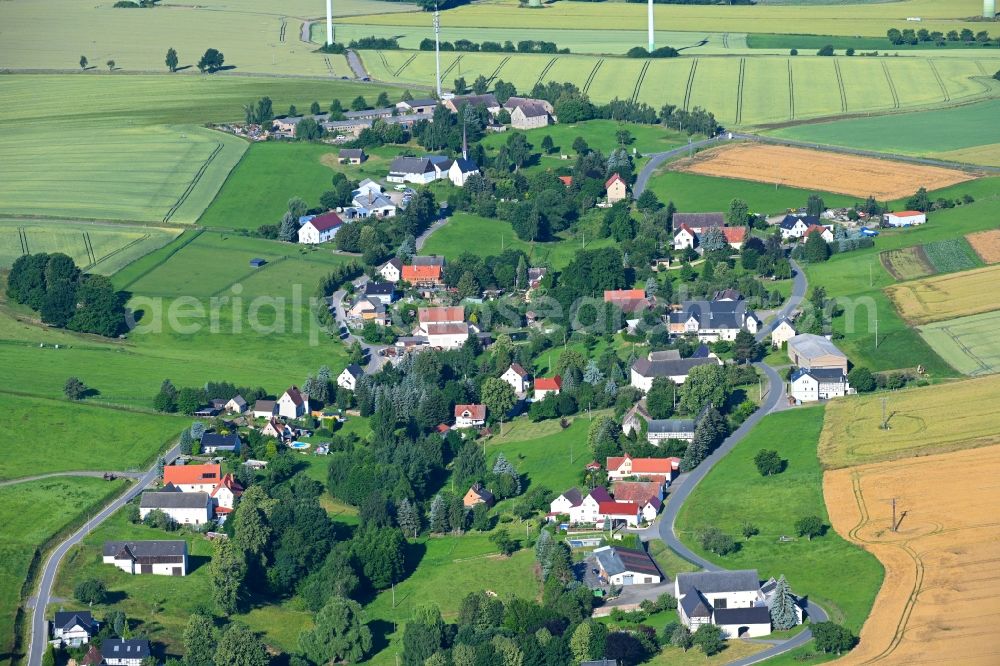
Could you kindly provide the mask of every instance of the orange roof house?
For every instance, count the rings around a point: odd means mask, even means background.
[[[202,465],[168,465],[163,468],[163,479],[164,485],[169,483],[179,487],[201,485],[214,487],[222,480],[221,465],[215,464],[206,464]]]
[[[418,322],[421,324],[444,323],[460,323],[465,321],[465,314],[463,306],[449,306],[445,307],[424,307],[418,308]]]
[[[402,280],[414,285],[424,285],[428,284],[435,285],[441,283],[442,275],[442,267],[439,265],[405,265],[402,269]]]
[[[568,188],[568,187],[572,186],[573,180],[572,176],[558,176],[559,180]]]
[[[736,227],[723,227],[722,230],[728,244],[735,249],[740,249],[746,237],[746,227],[740,226]]]
[[[624,200],[627,196],[627,185],[618,173],[614,173],[605,183],[605,188],[607,192],[607,199],[609,203],[615,203]]]
[[[604,302],[613,304],[620,308],[623,312],[630,313],[641,311],[650,305],[646,297],[646,292],[642,289],[631,289],[629,290],[608,290],[604,291]]]

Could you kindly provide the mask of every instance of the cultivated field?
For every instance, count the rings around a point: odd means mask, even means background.
[[[1000,324],[1000,310],[935,323],[919,327],[920,335],[941,357],[959,372],[969,375],[989,374],[1000,371],[1000,338],[997,334],[997,328]]]
[[[1000,437],[993,412],[983,406],[994,404],[1000,397],[1000,377],[991,376],[960,382],[904,390],[893,393],[889,396],[867,395],[833,401],[828,405],[819,444],[819,457],[825,468],[832,469],[861,464],[991,445],[1000,442]],[[882,397],[887,398],[886,413],[889,429],[882,429]]]
[[[879,254],[882,265],[898,280],[910,280],[940,273],[949,273],[973,269],[982,265],[978,256],[966,239],[961,237],[941,240],[904,248],[883,251]]]
[[[997,565],[1000,525],[992,508],[999,489],[1000,447],[995,447],[829,471],[824,478],[824,494],[834,529],[844,537],[874,553],[886,568],[885,581],[861,633],[859,646],[837,664],[906,663],[956,663],[985,666],[1000,661],[1000,642],[994,629],[995,619],[1000,613],[1000,569]],[[899,530],[891,531],[892,513],[890,503],[895,497]]]
[[[0,267],[10,267],[16,259],[26,253],[59,252],[70,256],[80,267],[89,272],[110,275],[133,261],[166,244],[178,235],[179,229],[84,223],[75,221],[0,220]]]
[[[910,280],[933,275],[935,271],[921,245],[883,251],[879,253],[879,260],[888,272],[897,280]]]
[[[987,264],[991,264],[1000,262],[1000,228],[976,233],[967,234],[966,238],[974,250],[983,262]]]
[[[888,287],[887,292],[904,318],[912,325],[920,325],[1000,309],[1000,292],[995,288],[1000,277],[1000,265],[983,268],[902,283]]]
[[[737,144],[703,152],[690,161],[674,167],[683,171],[709,176],[734,178],[839,193],[861,197],[872,195],[881,200],[892,200],[911,194],[920,186],[935,190],[972,179],[973,175],[961,171],[796,148],[759,144]]]

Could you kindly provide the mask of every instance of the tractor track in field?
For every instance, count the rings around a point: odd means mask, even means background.
[[[728,49],[729,47],[729,33],[723,33],[722,40],[722,47]]]
[[[740,58],[738,79],[736,111],[735,118],[735,124],[739,126],[742,122],[742,111],[745,77],[746,58]]]
[[[835,72],[837,80],[841,102],[841,111],[846,113],[847,109],[847,100],[846,91],[840,66],[839,61],[835,59],[834,62]]]
[[[336,73],[335,72],[332,63],[329,57],[325,56],[324,57],[324,63],[328,71],[331,75]]]
[[[382,51],[378,50],[376,53],[380,59],[383,65],[386,69],[386,71],[391,71],[390,67]]]
[[[503,68],[509,61],[512,57],[508,56],[502,59],[490,76],[488,77],[488,81],[491,85],[495,81],[500,72]]]
[[[26,231],[24,227],[17,227],[22,253],[24,255],[30,254],[29,249],[28,243],[26,235]]]
[[[927,61],[936,80],[942,92],[944,102],[951,102],[951,97],[947,90],[945,83],[932,59],[928,59]]]
[[[976,63],[981,72],[984,76],[988,76],[990,75],[985,67],[982,62],[983,61],[976,61]]]
[[[192,179],[185,190],[179,198],[167,212],[162,221],[164,223],[169,222],[170,219],[183,204],[197,185],[209,166],[216,157],[223,150],[223,145],[221,142],[216,144],[215,148],[209,156],[203,163]]]
[[[554,65],[559,58],[554,56],[545,66],[538,76],[536,83],[544,83],[543,79]]]
[[[95,267],[99,264],[149,239],[151,234],[145,234],[140,237],[118,248],[99,258],[96,258],[91,248],[91,254],[94,258],[92,259],[93,263],[85,268],[90,269]],[[89,240],[89,233],[88,235],[88,242]]]
[[[792,64],[790,58],[787,62],[788,66],[789,97],[789,119],[794,121],[795,115],[795,103],[794,82]]]
[[[596,62],[594,67],[590,73],[586,81],[582,90],[583,94],[587,94],[592,84],[595,77],[599,70],[602,66],[605,60],[602,58]]]
[[[89,265],[84,268],[88,269],[94,266],[97,262],[96,257],[90,237],[88,232],[84,231],[82,234],[85,250],[88,256]]]
[[[398,77],[417,57],[418,53],[413,53],[393,74],[394,77]]]
[[[442,79],[448,75],[457,65],[459,65],[464,56],[465,55],[459,55],[441,74]]]
[[[282,17],[281,20],[279,35],[279,43],[283,43],[286,41],[287,21],[286,17]]]
[[[884,61],[881,63],[890,93],[893,99],[893,109],[900,109],[899,97],[887,65]]]
[[[682,107],[685,111],[689,110],[692,91],[699,61],[696,57],[692,62],[686,86]]]
[[[631,98],[632,103],[636,102],[638,95],[651,63],[651,60],[646,60],[641,69],[636,82]]]

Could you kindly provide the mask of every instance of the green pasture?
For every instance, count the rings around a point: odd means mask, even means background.
[[[752,212],[771,214],[784,213],[787,209],[803,207],[811,194],[820,194],[827,206],[849,206],[857,203],[855,198],[838,194],[817,192],[786,186],[722,178],[672,171],[666,167],[656,172],[649,182],[649,187],[662,202],[673,201],[680,212],[703,212],[726,211],[734,198],[746,200]]]
[[[6,444],[6,454],[0,463],[0,480],[64,471],[128,471],[148,468],[190,422],[181,417],[125,411],[79,402],[47,399],[0,393],[0,405],[12,425],[19,431],[37,435],[13,438]]]
[[[920,335],[932,349],[956,370],[963,374],[975,376],[997,372],[1000,368],[1000,339],[996,334],[997,326],[1000,321],[1000,310],[930,324],[918,327]]]
[[[593,237],[589,240],[581,234],[544,242],[528,242],[518,239],[509,223],[499,219],[491,219],[459,211],[453,215],[446,224],[435,231],[428,239],[423,248],[422,253],[443,255],[447,258],[454,258],[466,252],[481,256],[497,255],[506,249],[518,249],[524,251],[531,259],[532,265],[548,265],[559,270],[569,264],[580,249],[594,249],[614,245],[613,239]]]
[[[922,16],[921,28],[945,31],[967,27],[976,31],[984,24],[960,20],[982,14],[982,3],[977,0],[956,0],[945,3],[934,0],[903,0],[899,2],[764,4],[753,6],[715,6],[660,4],[654,7],[654,20],[658,26],[669,26],[671,30],[699,32],[810,34],[818,31],[839,35],[884,37],[887,29],[913,27],[904,20],[909,16]],[[468,4],[442,13],[442,30],[472,27],[531,29],[549,29],[556,25],[567,28],[600,30],[611,25],[616,30],[644,30],[646,26],[646,7],[640,4],[566,2],[550,4],[539,10],[523,11],[515,0],[497,0],[493,2]],[[418,14],[399,14],[388,16],[367,16],[351,19],[352,23],[410,26],[423,26],[429,23],[426,16]]]
[[[81,267],[89,272],[110,275],[144,255],[167,244],[178,235],[179,230],[171,228],[84,223],[77,221],[62,221],[10,220],[0,219],[0,267],[10,267],[17,258],[23,255],[26,245],[28,253],[53,253],[58,252],[68,255]]]
[[[909,113],[847,119],[838,121],[800,125],[775,130],[770,133],[785,138],[818,143],[916,155],[930,155],[971,148],[986,144],[1000,143],[1000,126],[994,121],[1000,114],[1000,100],[992,100],[951,108]],[[937,61],[940,72],[943,61]]]
[[[26,583],[33,560],[40,555],[39,550],[60,532],[85,517],[108,498],[122,491],[127,482],[123,480],[109,482],[99,478],[69,477],[40,480],[32,482],[0,487],[0,522],[3,526],[4,539],[0,547],[0,632],[0,661],[13,663],[14,630],[15,618],[22,601],[22,596]],[[31,622],[27,616],[21,623],[22,628]],[[19,650],[26,648],[22,642]]]
[[[816,452],[823,414],[822,406],[784,412],[768,416],[731,452],[717,464],[695,489],[679,513],[676,529],[681,539],[697,553],[729,569],[756,568],[762,577],[785,575],[796,593],[807,595],[825,608],[834,619],[857,631],[869,613],[882,580],[882,568],[875,557],[850,544],[830,529],[821,537],[810,540],[796,537],[794,522],[803,516],[818,515],[829,525],[822,489],[822,472]],[[737,553],[721,557],[705,551],[698,545],[696,533],[708,526],[718,527],[735,538],[742,545]],[[761,448],[775,448],[787,464],[786,471],[774,476],[762,477],[754,466],[753,457]],[[761,532],[747,541],[739,534],[743,521],[751,521]],[[850,572],[851,585],[843,585],[843,572]],[[780,542],[782,536],[794,537],[792,542]]]

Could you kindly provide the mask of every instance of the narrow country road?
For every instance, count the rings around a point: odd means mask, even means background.
[[[647,187],[649,179],[653,174],[663,163],[672,158],[681,156],[691,150],[696,150],[725,140],[724,135],[717,135],[716,137],[700,140],[672,150],[658,153],[652,153],[648,155],[650,159],[639,173],[632,189],[634,198],[638,198]]]
[[[755,367],[767,377],[767,391],[759,408],[694,470],[681,474],[671,486],[669,498],[657,524],[659,538],[672,550],[685,559],[709,571],[718,571],[724,568],[699,556],[680,541],[676,533],[675,523],[682,506],[694,489],[720,460],[732,451],[753,429],[764,417],[779,408],[784,397],[784,382],[775,369],[764,363],[754,363]],[[771,322],[763,327],[756,335],[757,341],[763,341],[777,321],[793,312],[805,296],[808,284],[804,271],[793,260],[793,287],[790,297]],[[748,666],[801,646],[812,638],[811,630],[806,629],[795,636],[754,655],[729,662],[729,666]],[[807,601],[807,614],[812,621],[824,621],[828,619],[826,612],[812,601]]]
[[[63,477],[102,477],[106,474],[114,475],[117,478],[127,478],[136,479],[141,478],[142,473],[136,472],[110,471],[92,471],[83,470],[79,471],[71,471],[57,472],[45,474],[0,481],[0,487],[15,485],[27,482],[42,480],[50,478]]]
[[[360,57],[353,49],[346,50],[347,61],[357,79],[362,79],[369,78],[369,76]]]
[[[74,533],[56,546],[43,565],[32,615],[30,644],[28,655],[28,666],[41,666],[48,638],[47,632],[46,609],[50,602],[54,583],[60,564],[71,547],[81,542],[87,534],[154,482],[158,477],[158,463],[154,463],[131,488],[103,508]],[[169,450],[163,457],[166,464],[172,463],[179,454],[179,445]]]

